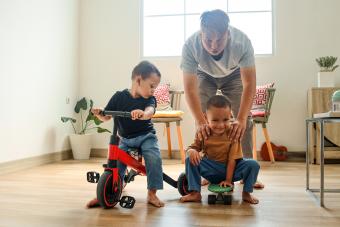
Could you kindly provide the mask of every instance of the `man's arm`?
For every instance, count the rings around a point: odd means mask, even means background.
[[[201,141],[203,137],[204,138],[208,138],[207,137],[210,133],[210,129],[209,129],[205,118],[202,109],[198,93],[198,86],[197,75],[193,73],[189,73],[183,72],[184,89],[185,93],[186,100],[193,115],[195,119],[197,127],[197,135]]]
[[[256,88],[256,71],[255,66],[252,67],[240,68],[241,78],[243,86],[243,90],[241,98],[240,107],[238,115],[236,118],[236,120],[232,125],[232,127],[229,135],[232,140],[235,140],[240,141],[243,135],[246,128],[247,120],[250,110],[252,106],[253,98],[255,94]]]

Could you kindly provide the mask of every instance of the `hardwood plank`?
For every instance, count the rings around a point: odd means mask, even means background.
[[[273,165],[266,162],[261,162],[261,170],[259,178],[266,186],[264,190],[255,190],[253,194],[261,200],[259,205],[250,205],[242,202],[241,197],[242,185],[237,183],[233,195],[233,204],[229,206],[207,204],[208,189],[204,186],[202,190],[203,199],[202,203],[179,203],[179,197],[178,191],[165,183],[164,189],[157,194],[166,204],[164,208],[155,208],[146,204],[146,177],[138,177],[124,189],[124,194],[136,197],[136,203],[133,209],[124,209],[118,206],[112,209],[106,210],[100,208],[92,209],[84,209],[86,202],[95,196],[96,184],[87,183],[85,173],[90,170],[102,171],[101,164],[106,160],[102,159],[92,159],[88,161],[80,161],[70,160],[44,165],[5,175],[0,175],[0,226],[154,226],[290,226],[340,226],[340,194],[330,193],[325,193],[325,203],[327,208],[320,208],[314,198],[305,191],[305,168],[304,163],[292,163],[278,162]],[[326,165],[326,188],[340,188],[340,164]],[[180,160],[164,160],[164,170],[167,174],[176,179],[180,172],[184,171],[184,165],[180,164]],[[319,166],[311,165],[311,187],[317,187],[319,183]]]

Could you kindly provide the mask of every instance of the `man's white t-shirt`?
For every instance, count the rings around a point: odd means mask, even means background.
[[[192,73],[197,74],[198,71],[201,71],[213,77],[218,78],[224,77],[230,75],[234,71],[239,68],[250,67],[255,65],[254,52],[251,42],[247,36],[241,31],[229,25],[229,37],[226,46],[224,50],[223,55],[219,60],[215,60],[204,48],[202,44],[201,36],[201,32],[199,31],[193,34],[185,43],[183,47],[182,52],[181,69],[186,73]]]

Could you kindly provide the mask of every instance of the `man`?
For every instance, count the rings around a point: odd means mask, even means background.
[[[187,102],[196,121],[197,130],[197,134],[199,138],[207,137],[210,132],[203,114],[206,109],[205,105],[208,99],[217,93],[218,88],[231,102],[233,113],[236,120],[232,125],[232,129],[229,136],[234,140],[242,140],[242,147],[246,157],[251,157],[252,146],[251,133],[252,126],[248,116],[251,108],[256,86],[256,74],[253,48],[250,41],[246,35],[236,28],[229,26],[229,18],[227,14],[221,10],[206,11],[201,16],[201,29],[190,37],[186,42],[183,48],[181,67],[183,71],[184,86]]]
[[[201,18],[200,31],[193,34],[186,42],[183,47],[182,54],[181,68],[183,72],[184,88],[187,102],[196,121],[197,135],[199,139],[206,138],[209,136],[210,132],[207,122],[204,116],[207,100],[214,95],[219,90],[230,100],[235,120],[232,125],[229,136],[232,140],[241,140],[244,156],[250,158],[252,155],[252,125],[250,121],[249,115],[255,93],[256,85],[256,74],[254,52],[251,42],[247,36],[239,30],[229,25],[229,17],[223,10],[213,10],[202,13]]]

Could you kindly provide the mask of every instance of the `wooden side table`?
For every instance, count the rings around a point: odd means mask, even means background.
[[[307,141],[306,148],[306,190],[312,192],[312,193],[319,192],[320,196],[319,200],[320,206],[324,207],[324,193],[327,192],[340,193],[340,189],[325,189],[324,184],[324,158],[325,160],[324,140],[320,138],[324,138],[324,129],[326,124],[340,123],[340,114],[335,115],[331,113],[316,114],[311,118],[306,120],[306,143]],[[310,162],[309,157],[310,159],[310,144],[316,145],[315,144],[319,139],[320,145],[317,144],[316,146],[319,147],[320,153],[320,189],[312,189],[309,184],[310,174],[309,168]],[[320,133],[318,137],[313,139],[317,139],[312,143],[310,143],[310,128],[309,130],[310,123],[314,124],[319,125],[320,129]]]
[[[331,108],[331,96],[336,90],[340,90],[340,87],[327,88],[321,87],[316,87],[308,89],[308,105],[307,103],[308,111],[308,117],[312,119],[314,114],[315,114],[328,112]],[[308,144],[310,152],[309,160],[312,163],[320,164],[320,145],[321,141],[320,132],[320,126],[313,122],[314,126],[309,128],[310,132],[309,132],[312,138],[316,137],[316,146],[312,145],[313,144]],[[324,133],[325,137],[333,143],[339,146],[340,144],[340,124],[327,124],[324,129]],[[325,147],[325,151],[324,155],[326,159],[340,159],[340,148],[336,146],[332,147]]]

